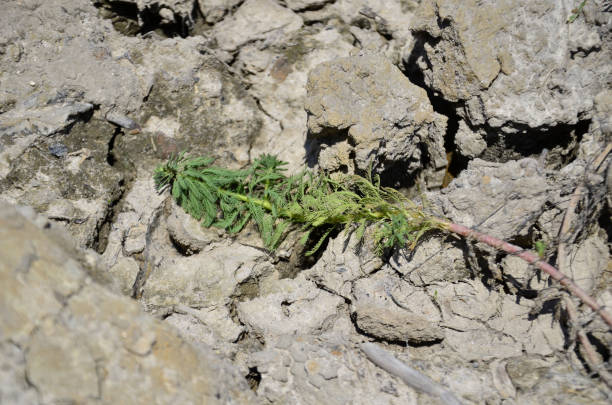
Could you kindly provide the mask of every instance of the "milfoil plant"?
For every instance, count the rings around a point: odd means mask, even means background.
[[[420,206],[394,189],[381,186],[378,176],[339,175],[335,177],[306,170],[290,177],[285,174],[286,163],[271,155],[263,155],[255,160],[250,167],[242,170],[234,170],[213,166],[214,159],[206,157],[189,157],[183,153],[170,159],[154,171],[155,188],[160,192],[168,188],[178,204],[205,227],[215,226],[231,233],[239,233],[251,220],[256,224],[266,248],[275,250],[291,227],[299,227],[303,233],[300,243],[305,244],[316,234],[316,240],[311,241],[312,248],[305,254],[310,255],[316,252],[334,230],[344,229],[354,231],[359,241],[365,236],[365,228],[372,225],[375,250],[380,254],[391,248],[408,246],[413,249],[420,237],[430,230],[438,230],[457,234],[469,239],[474,239],[518,257],[538,267],[560,283],[600,315],[607,324],[612,327],[612,317],[591,297],[574,282],[551,265],[541,260],[539,255],[494,237],[429,214]]]

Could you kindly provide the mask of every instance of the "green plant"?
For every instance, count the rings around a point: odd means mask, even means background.
[[[386,248],[409,246],[414,247],[421,236],[428,231],[436,229],[457,234],[469,239],[473,239],[503,251],[517,256],[547,273],[599,314],[608,325],[612,327],[612,317],[591,297],[570,279],[549,264],[541,260],[539,255],[491,236],[429,214],[422,208],[396,190],[381,186],[379,178],[363,177],[355,175],[343,175],[333,178],[324,174],[306,171],[294,176],[285,176],[285,163],[270,155],[264,155],[255,160],[249,168],[242,170],[233,170],[212,166],[214,159],[203,157],[191,157],[181,154],[156,168],[154,175],[156,189],[161,192],[168,187],[179,205],[206,227],[213,225],[233,233],[239,232],[252,219],[256,224],[266,247],[270,249],[276,248],[291,225],[299,226],[304,233],[301,242],[305,243],[315,230],[321,235],[307,254],[311,254],[318,250],[334,229],[354,230],[359,240],[363,238],[367,226],[374,226],[374,241],[377,252],[382,253]]]
[[[294,176],[285,176],[285,163],[270,155],[262,155],[246,170],[231,170],[212,166],[213,159],[201,157],[190,158],[182,154],[155,169],[154,177],[157,190],[161,191],[168,186],[176,202],[206,227],[215,226],[233,233],[238,232],[252,219],[257,226],[266,247],[272,250],[276,248],[290,225],[299,225],[304,234],[300,242],[305,243],[316,229],[320,236],[308,254],[314,254],[334,229],[353,228],[360,240],[369,224],[376,224],[374,236],[377,251],[381,253],[387,248],[409,244],[413,246],[426,231],[442,227],[441,223],[426,213],[396,190],[380,186],[379,180],[352,175],[335,178],[306,171]]]
[[[583,9],[587,1],[588,0],[583,0],[576,8],[572,9],[572,14],[567,18],[566,23],[570,24],[574,22],[576,20],[580,13]]]
[[[537,240],[534,244],[535,249],[540,259],[544,259],[545,257],[547,246],[547,245],[544,241],[540,240],[538,242]]]

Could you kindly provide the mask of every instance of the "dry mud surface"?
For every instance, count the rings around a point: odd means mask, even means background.
[[[605,382],[610,369],[611,331],[600,318],[539,271],[514,256],[502,254],[482,244],[438,233],[427,234],[414,249],[400,249],[378,256],[352,234],[336,233],[317,256],[306,260],[293,232],[274,253],[264,249],[254,227],[231,238],[215,229],[204,229],[166,195],[155,192],[151,171],[171,155],[183,150],[215,157],[220,165],[240,169],[262,153],[277,154],[294,172],[302,168],[362,174],[371,168],[385,184],[425,202],[432,213],[527,248],[536,249],[609,310],[612,306],[612,155],[602,154],[612,142],[612,15],[608,1],[589,0],[571,25],[566,22],[579,1],[518,0],[388,0],[4,0],[0,9],[0,404],[121,403],[196,404],[609,404],[612,392]],[[435,384],[432,390],[407,381],[371,354],[382,350]],[[560,229],[568,211],[573,217],[569,231],[560,237]],[[576,337],[581,333],[592,344],[591,356]],[[578,204],[570,203],[577,188]]]

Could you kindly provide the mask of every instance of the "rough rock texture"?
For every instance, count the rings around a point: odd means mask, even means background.
[[[456,242],[446,241],[436,238],[432,238],[423,241],[419,244],[418,248],[411,252],[400,252],[392,257],[388,264],[412,284],[419,287],[427,286],[435,283],[444,281],[449,282],[455,282],[466,278],[470,276],[470,272],[466,266],[465,256],[460,244]]]
[[[10,3],[3,14],[2,59],[3,80],[0,85],[0,190],[3,199],[11,202],[29,204],[65,225],[84,245],[104,249],[104,227],[121,195],[126,177],[130,178],[135,165],[151,170],[150,157],[164,157],[188,148],[196,153],[205,153],[223,157],[226,162],[246,162],[249,158],[249,148],[261,127],[261,116],[254,99],[245,94],[241,83],[232,77],[221,62],[200,52],[205,42],[202,38],[156,40],[124,37],[113,30],[110,23],[95,18],[96,10],[86,2],[59,0],[52,4],[48,2]],[[128,169],[129,177],[116,169]],[[122,167],[112,167],[118,160]],[[45,59],[44,64],[34,62]]]
[[[214,31],[214,35],[220,48],[226,51],[234,51],[239,47],[249,42],[262,39],[270,38],[279,40],[283,36],[291,33],[299,29],[302,25],[302,19],[296,14],[290,10],[281,6],[276,2],[272,0],[246,0],[231,17],[228,17],[215,26]]]
[[[344,305],[342,298],[317,288],[315,284],[299,276],[295,279],[283,279],[272,283],[260,292],[258,297],[238,303],[237,312],[240,319],[256,334],[261,337],[287,334],[312,335],[318,335],[334,327],[338,319],[344,315],[342,309]]]
[[[409,176],[422,168],[426,159],[430,177],[430,186],[435,187],[441,184],[446,161],[443,146],[443,137],[446,124],[446,118],[434,112],[424,90],[414,85],[394,66],[386,59],[379,56],[367,55],[339,59],[321,64],[311,72],[307,86],[308,94],[305,107],[309,114],[308,121],[309,135],[312,141],[327,144],[320,152],[320,166],[327,170],[359,171],[364,173],[372,166],[377,173],[404,171],[403,176]]]
[[[474,227],[484,232],[489,232],[500,238],[507,239],[526,233],[530,226],[535,222],[542,211],[547,198],[547,185],[545,173],[535,159],[525,159],[501,164],[475,159],[450,186],[437,195],[432,195],[431,201],[434,205],[442,207],[442,216],[469,227]],[[517,223],[516,217],[523,218],[522,222]],[[479,199],[476,205],[475,198]]]
[[[204,17],[207,23],[215,23],[221,20],[226,14],[230,9],[240,4],[241,0],[198,0],[197,4],[198,4],[200,11]]]
[[[0,395],[4,403],[50,403],[59,402],[116,403],[134,403],[144,401],[154,403],[253,403],[256,399],[243,379],[231,365],[218,358],[206,347],[189,345],[173,329],[139,310],[137,303],[113,293],[91,280],[75,260],[41,230],[21,215],[14,207],[3,204],[0,208],[0,252],[3,258],[0,268],[2,286],[0,320],[0,333],[3,368]]]
[[[609,84],[611,69],[609,62],[611,54],[605,26],[610,18],[596,2],[588,2],[583,16],[571,24],[564,24],[575,3],[569,0],[552,3],[544,0],[532,1],[471,1],[458,3],[451,0],[427,0],[422,2],[413,29],[422,38],[418,49],[413,49],[411,56],[423,51],[420,64],[426,85],[450,102],[462,101],[464,108],[457,111],[472,126],[487,125],[513,132],[527,128],[553,127],[562,124],[574,124],[593,115],[593,97]]]
[[[262,133],[251,149],[251,154],[266,153],[276,153],[282,159],[286,160],[290,163],[289,170],[298,171],[302,169],[306,159],[306,152],[305,148],[307,115],[304,109],[304,103],[307,95],[306,86],[309,72],[320,63],[347,56],[356,49],[347,37],[332,25],[324,27],[305,27],[295,33],[285,42],[278,45],[248,44],[242,47],[237,57],[236,65],[243,73],[250,86],[249,92],[257,99],[260,106],[267,116]]]
[[[310,269],[303,271],[307,278],[324,287],[328,290],[347,299],[351,299],[354,282],[375,272],[381,268],[383,264],[381,258],[373,253],[373,245],[366,243],[364,247],[356,238],[357,235],[341,232],[338,236],[330,240],[327,247],[316,264]],[[368,236],[372,234],[369,230]]]
[[[377,227],[368,226],[362,243],[351,228],[333,235],[316,255],[305,257],[298,229],[292,230],[276,252],[265,251],[256,226],[248,225],[238,236],[203,228],[164,193],[156,192],[151,174],[155,166],[180,150],[217,157],[217,164],[238,169],[263,152],[279,155],[294,173],[306,165],[336,171],[365,173],[371,164],[384,185],[395,185],[433,213],[531,248],[537,243],[544,258],[555,261],[560,226],[576,186],[584,185],[569,234],[565,271],[606,306],[611,308],[609,227],[612,210],[612,167],[609,156],[596,174],[592,163],[612,140],[610,73],[610,18],[601,1],[589,1],[574,23],[564,24],[575,1],[319,0],[27,0],[4,2],[0,16],[0,200],[28,204],[33,208],[0,207],[0,403],[242,403],[435,404],[439,401],[407,385],[369,360],[359,348],[371,341],[453,393],[463,404],[607,404],[611,394],[586,367],[563,303],[564,290],[519,259],[449,235],[428,232],[415,247],[373,254],[372,239]],[[607,367],[612,340],[609,329],[589,311],[578,305],[579,321]]]
[[[355,318],[357,327],[366,334],[386,341],[395,342],[401,342],[420,343],[440,341],[444,338],[444,333],[438,328],[432,325],[424,318],[414,315],[409,312],[393,311],[389,311],[385,308],[369,307],[358,307],[355,312]]]
[[[315,403],[344,404],[348,402],[357,404],[378,403],[393,403],[418,404],[417,395],[407,386],[389,381],[366,359],[357,353],[343,341],[327,342],[309,336],[283,335],[264,350],[254,353],[249,362],[250,367],[256,367],[261,374],[261,381],[258,388],[261,397],[270,403]],[[364,381],[372,381],[374,384],[364,384]]]
[[[355,46],[359,47],[363,52],[383,55],[394,63],[399,63],[402,49],[412,43],[412,35],[410,29],[419,2],[410,0],[394,1],[360,0],[337,0],[318,7],[313,6],[300,12],[300,16],[307,22],[312,23],[323,22],[336,25],[348,30],[354,38]],[[289,7],[292,7],[292,2],[288,2]],[[298,0],[299,4],[303,0]]]

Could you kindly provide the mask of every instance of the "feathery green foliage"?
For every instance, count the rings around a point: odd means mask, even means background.
[[[286,163],[270,155],[264,155],[255,160],[251,166],[244,170],[231,170],[212,166],[213,159],[202,157],[190,157],[180,154],[157,168],[154,174],[155,186],[159,192],[170,187],[173,199],[204,226],[213,225],[227,230],[232,233],[239,232],[251,219],[257,225],[265,245],[268,249],[276,249],[291,225],[299,225],[304,232],[303,243],[313,234],[321,235],[307,255],[318,250],[334,229],[354,230],[359,239],[363,238],[367,225],[375,227],[374,240],[378,254],[391,247],[414,246],[424,233],[432,229],[439,229],[479,241],[495,248],[517,256],[541,269],[559,282],[601,316],[608,325],[612,327],[612,316],[602,309],[600,305],[573,281],[551,265],[543,261],[539,255],[475,230],[426,214],[424,210],[395,190],[381,186],[378,178],[347,175],[332,179],[325,174],[306,171],[294,176],[287,177],[284,173]]]
[[[294,176],[285,176],[285,163],[270,155],[261,155],[249,168],[242,170],[231,170],[213,166],[213,159],[202,157],[190,157],[180,154],[157,168],[154,175],[156,187],[160,192],[169,187],[173,197],[182,208],[206,227],[215,226],[233,233],[239,232],[250,220],[254,221],[267,248],[274,249],[279,245],[291,225],[300,226],[303,232],[302,243],[306,243],[312,234],[321,235],[307,254],[312,254],[318,250],[333,231],[339,229],[354,230],[361,241],[368,225],[375,225],[374,240],[378,254],[386,249],[406,245],[413,246],[423,234],[429,230],[442,227],[441,222],[428,215],[418,206],[394,189],[381,187],[380,180],[353,175],[346,175],[333,179],[325,174],[306,171]]]

